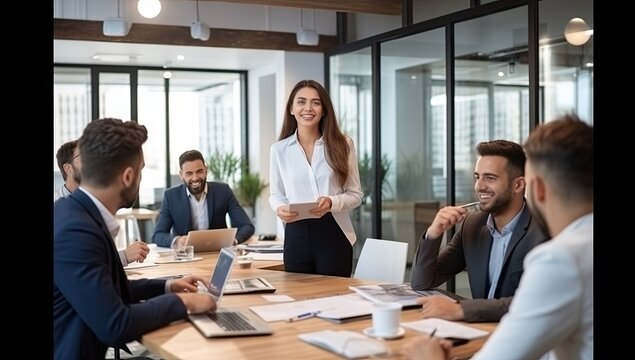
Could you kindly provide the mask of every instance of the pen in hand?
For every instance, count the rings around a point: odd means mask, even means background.
[[[430,333],[429,337],[432,338],[435,334],[438,329],[438,327],[435,327],[431,333]]]
[[[314,317],[320,313],[322,311],[316,311],[314,312],[310,312],[301,314],[287,319],[287,322],[291,322],[303,320],[308,319]]]

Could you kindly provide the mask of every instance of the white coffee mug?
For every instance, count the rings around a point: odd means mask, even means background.
[[[402,304],[395,302],[379,302],[373,304],[372,313],[372,321],[374,334],[379,337],[396,335],[399,331],[400,317],[402,309]]]

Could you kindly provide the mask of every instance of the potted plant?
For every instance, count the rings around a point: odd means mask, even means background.
[[[236,172],[240,169],[241,163],[241,158],[230,152],[222,153],[218,149],[207,159],[209,170],[213,180],[227,183],[231,186],[234,186]]]
[[[358,166],[362,190],[364,194],[363,204],[367,203],[367,200],[371,195],[374,185],[373,167],[370,155],[366,151],[358,161]],[[381,160],[380,176],[380,181],[382,192],[382,197],[387,197],[392,190],[387,180],[387,174],[389,173],[392,162],[388,157],[387,154],[383,154]]]
[[[244,167],[241,177],[237,183],[235,189],[236,195],[239,201],[244,207],[251,208],[251,212],[252,220],[255,216],[255,205],[257,199],[261,193],[268,185],[265,181],[261,179],[258,173],[253,173]]]

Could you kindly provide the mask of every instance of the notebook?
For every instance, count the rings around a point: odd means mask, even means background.
[[[222,247],[232,246],[234,241],[237,230],[237,228],[224,228],[220,229],[200,230],[189,231],[186,245],[194,245],[194,253],[203,252],[219,251]]]
[[[209,291],[217,302],[217,310],[213,312],[189,315],[189,319],[202,334],[207,337],[219,337],[253,335],[265,335],[273,333],[273,329],[249,310],[221,308],[221,301],[224,290],[229,278],[235,258],[235,252],[226,248],[222,248],[219,255],[218,259],[209,284]]]

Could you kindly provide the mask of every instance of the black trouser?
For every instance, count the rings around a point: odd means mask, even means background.
[[[284,271],[350,277],[352,270],[352,246],[330,212],[318,219],[306,219],[286,224],[285,228],[284,251]]]

